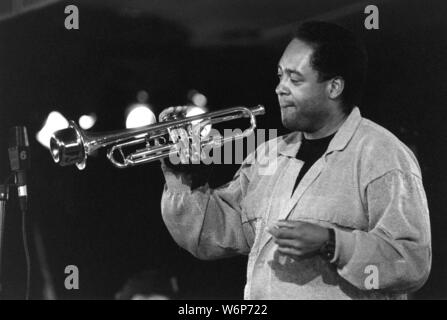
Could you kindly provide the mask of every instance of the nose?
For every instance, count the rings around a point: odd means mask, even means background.
[[[282,82],[284,81],[280,81],[276,87],[275,91],[278,96],[285,95],[291,94],[290,93],[290,89]]]

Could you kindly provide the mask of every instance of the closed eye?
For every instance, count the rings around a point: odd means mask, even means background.
[[[302,80],[291,79],[291,82],[294,84],[299,84],[303,82]]]

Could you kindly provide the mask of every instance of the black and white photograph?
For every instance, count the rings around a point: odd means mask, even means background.
[[[440,0],[187,0],[0,0],[0,300],[175,300],[166,306],[175,317],[268,316],[275,314],[273,300],[447,300],[447,148],[447,2]]]

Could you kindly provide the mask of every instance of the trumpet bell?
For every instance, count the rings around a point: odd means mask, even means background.
[[[69,127],[55,132],[53,136],[50,140],[50,151],[53,158],[54,162],[62,166],[66,166],[75,164],[79,169],[83,169],[85,167],[86,157],[86,153],[84,147],[84,139],[81,133],[81,131],[74,122],[70,122]]]

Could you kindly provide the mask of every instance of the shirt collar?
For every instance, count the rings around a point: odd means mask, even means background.
[[[325,154],[327,154],[333,151],[343,150],[346,146],[354,134],[356,130],[362,119],[360,111],[358,107],[354,107],[331,141]],[[285,137],[280,146],[278,146],[278,152],[282,155],[290,157],[295,157],[300,147],[302,141],[303,133],[301,132],[292,132]]]

